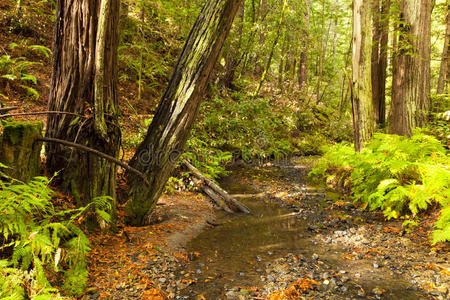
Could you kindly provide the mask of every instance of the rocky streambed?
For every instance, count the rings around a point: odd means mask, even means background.
[[[199,223],[193,222],[190,227],[207,226],[200,234],[190,232],[187,219],[185,229],[171,232],[166,241],[179,240],[179,236],[185,236],[179,244],[165,247],[153,254],[152,258],[141,262],[141,270],[162,293],[146,294],[139,290],[139,285],[125,283],[116,287],[113,299],[286,299],[448,299],[450,287],[450,267],[448,245],[433,247],[429,245],[426,231],[418,230],[408,233],[403,230],[400,222],[386,222],[381,214],[363,210],[339,195],[322,188],[309,185],[306,178],[309,168],[302,160],[285,164],[269,165],[262,167],[246,167],[234,169],[231,175],[221,182],[222,187],[234,194],[240,194],[241,200],[254,211],[252,215],[230,215],[217,211],[214,221],[209,217]]]

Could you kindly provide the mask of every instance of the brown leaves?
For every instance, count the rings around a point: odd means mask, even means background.
[[[279,290],[272,293],[268,296],[268,300],[286,300],[284,299],[290,300],[299,299],[300,295],[306,291],[314,288],[314,285],[320,285],[320,283],[316,281],[306,278],[301,278],[291,284],[286,290]]]

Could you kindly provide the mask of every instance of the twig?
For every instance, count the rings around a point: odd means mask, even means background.
[[[107,160],[114,163],[131,172],[136,174],[141,177],[147,186],[151,186],[145,174],[125,163],[111,156],[97,150],[78,144],[63,140],[53,138],[43,137],[36,140],[49,143],[58,143],[66,146],[71,147],[87,152],[94,154]]]

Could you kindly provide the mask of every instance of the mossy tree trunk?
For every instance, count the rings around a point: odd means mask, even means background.
[[[43,126],[42,122],[31,123],[19,122],[7,122],[3,128],[3,132],[0,136],[0,162],[9,167],[2,171],[12,178],[26,182],[39,175],[40,159],[40,155],[42,147],[42,143],[36,140],[42,137],[42,132]]]
[[[208,0],[196,21],[190,33],[168,86],[163,96],[144,140],[139,146],[130,163],[131,166],[146,174],[148,178],[149,184],[145,185],[141,178],[128,172],[129,198],[127,209],[130,224],[141,225],[146,223],[148,215],[154,207],[164,188],[170,173],[183,150],[193,123],[197,114],[204,90],[217,59],[242,0]]]
[[[394,54],[394,62],[392,92],[391,108],[390,133],[407,136],[411,135],[414,128],[425,125],[426,121],[426,116],[430,109],[430,68],[431,36],[431,0],[401,0],[400,19],[398,22],[398,33],[397,50]]]
[[[374,129],[372,98],[371,65],[372,37],[372,1],[362,0],[355,0],[353,3],[353,53],[352,57],[353,83],[353,95],[352,99],[354,131],[354,142],[356,151],[360,151],[364,145],[372,136]]]
[[[67,115],[49,115],[46,136],[78,143],[95,149],[114,157],[118,155],[120,140],[120,132],[117,120],[118,111],[117,92],[117,54],[119,10],[119,0],[58,0],[57,5],[53,52],[53,69],[49,102],[49,110],[71,112],[88,116],[85,120]],[[95,197],[106,195],[115,197],[116,179],[116,165],[94,155],[67,148],[57,144],[46,144],[48,170],[52,172],[60,171],[63,189],[74,194],[81,205],[88,203]]]

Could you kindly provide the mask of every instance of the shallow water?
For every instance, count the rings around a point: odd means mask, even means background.
[[[265,274],[266,264],[285,256],[289,253],[310,255],[317,253],[322,261],[338,269],[346,267],[340,258],[344,255],[345,251],[329,244],[318,245],[313,242],[313,234],[308,229],[310,219],[297,218],[297,214],[267,199],[261,198],[249,198],[241,201],[252,210],[253,215],[240,215],[230,216],[224,214],[217,219],[220,225],[205,231],[191,241],[187,246],[189,253],[198,252],[199,256],[189,264],[188,269],[196,283],[187,288],[183,293],[191,299],[195,299],[195,295],[202,295],[207,299],[223,299],[227,289],[234,287],[246,287],[263,285],[259,277]],[[360,285],[369,291],[376,286],[380,285],[389,291],[382,299],[421,299],[419,295],[412,291],[406,290],[408,283],[391,277],[387,274],[371,274],[368,267],[367,274],[362,273]],[[231,176],[224,179],[221,183],[222,187],[232,194],[257,193],[247,186],[237,183],[235,177]]]

